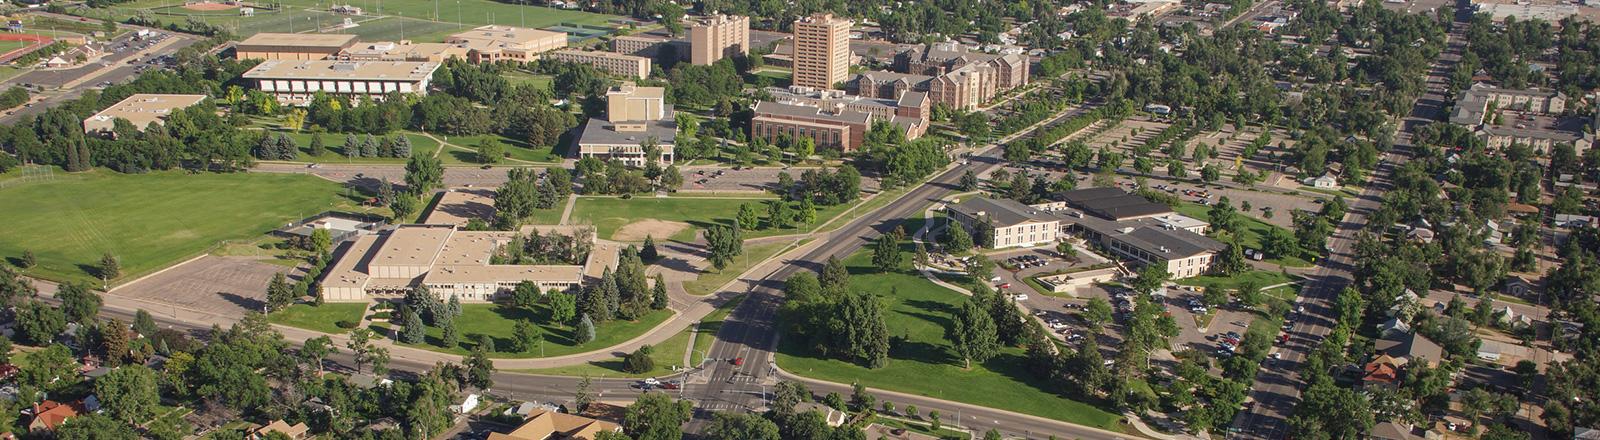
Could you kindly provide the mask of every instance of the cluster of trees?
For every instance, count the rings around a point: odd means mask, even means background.
[[[776,229],[790,228],[798,224],[809,225],[817,221],[816,205],[806,198],[799,203],[797,208],[793,202],[785,200],[772,200],[765,202],[765,221],[762,220],[762,214],[758,214],[755,204],[747,203],[740,206],[735,218],[739,230]]]
[[[848,361],[872,368],[878,368],[887,364],[890,339],[884,319],[882,305],[873,293],[850,290],[848,272],[840,261],[830,258],[825,265],[820,277],[809,272],[801,272],[790,277],[784,284],[785,302],[779,315],[788,335],[809,349],[824,356]]]
[[[585,286],[576,296],[576,308],[580,322],[587,322],[591,330],[595,322],[604,322],[614,320],[634,320],[653,310],[662,310],[669,304],[665,282],[659,275],[652,281],[645,276],[645,266],[636,247],[630,245],[621,252],[616,272],[606,268],[598,282]],[[580,342],[591,340],[592,336],[584,337],[580,335]]]
[[[621,194],[628,195],[649,192],[660,189],[675,190],[683,185],[683,177],[676,165],[660,166],[659,162],[661,151],[653,139],[647,139],[642,145],[646,150],[647,161],[643,169],[627,166],[619,160],[603,161],[591,156],[580,159],[576,164],[575,173],[583,194]]]
[[[862,156],[857,158],[857,162],[864,169],[877,172],[882,178],[882,187],[893,188],[916,182],[949,164],[950,158],[947,152],[948,142],[938,137],[926,137],[912,141],[870,145]],[[894,130],[891,124],[883,123],[890,126],[889,130]]]
[[[30,97],[28,90],[20,86],[14,86],[0,94],[0,110],[6,110],[20,106],[29,101]]]
[[[517,235],[508,243],[500,248],[491,259],[491,264],[528,265],[545,265],[549,264],[572,265],[583,265],[593,248],[594,230],[587,228],[580,228],[571,235],[562,234],[558,231],[550,231],[542,233],[535,229],[527,236]]]
[[[798,181],[791,181],[786,172],[779,175],[779,185],[775,189],[785,200],[803,203],[808,200],[819,206],[830,206],[853,202],[859,198],[861,175],[857,169],[850,165],[843,165],[835,169],[809,169],[803,172]]]
[[[495,207],[494,228],[501,230],[514,230],[532,215],[535,210],[551,209],[562,203],[572,193],[572,176],[566,168],[552,167],[541,173],[534,169],[515,168],[508,171],[508,180],[495,192]]]
[[[691,107],[710,108],[727,99],[738,97],[743,93],[744,81],[736,67],[734,59],[726,58],[708,66],[679,64],[666,74],[672,95],[676,104]]]

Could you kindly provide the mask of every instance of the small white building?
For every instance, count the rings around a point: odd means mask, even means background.
[[[1307,178],[1304,182],[1305,185],[1321,189],[1336,189],[1340,187],[1340,185],[1337,179],[1331,175],[1325,175],[1315,178]]]
[[[452,405],[450,409],[459,414],[468,414],[475,410],[480,405],[480,396],[477,394],[470,394],[458,405]]]

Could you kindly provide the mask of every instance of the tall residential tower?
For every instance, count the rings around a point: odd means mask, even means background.
[[[693,65],[710,65],[726,57],[748,54],[749,48],[749,17],[718,14],[694,20],[689,30],[691,54],[690,60]]]
[[[852,24],[849,20],[824,13],[819,13],[797,20],[794,25],[793,85],[823,89],[831,89],[847,80],[850,57],[849,42],[849,32]]]

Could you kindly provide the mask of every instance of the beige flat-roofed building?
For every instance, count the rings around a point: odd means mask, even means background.
[[[475,63],[511,60],[522,62],[533,61],[542,53],[567,47],[568,35],[564,32],[549,31],[537,29],[498,25],[485,25],[447,37],[445,42],[459,45],[469,50],[468,59]]]
[[[208,97],[203,95],[156,94],[134,94],[82,121],[85,133],[110,133],[116,119],[126,119],[142,132],[151,123],[164,124],[164,119],[173,112],[199,103]]]
[[[452,58],[466,59],[468,55],[468,49],[457,45],[445,43],[415,43],[408,41],[393,42],[388,40],[380,42],[363,42],[341,51],[338,55],[338,59],[342,60],[365,61],[397,61],[442,62]]]
[[[246,72],[241,76],[257,89],[275,96],[280,103],[296,105],[308,104],[317,91],[358,99],[364,96],[379,99],[389,93],[425,95],[433,73],[440,67],[440,63],[404,61],[354,61],[320,60],[315,61],[267,60]]]
[[[695,65],[710,65],[726,57],[747,54],[749,49],[749,18],[744,16],[734,16],[718,14],[693,20],[689,29],[691,51],[690,62]]]
[[[566,49],[557,51],[552,53],[553,58],[560,61],[591,65],[609,74],[640,79],[648,78],[651,68],[651,60],[648,58],[609,52]]]
[[[440,300],[456,296],[467,302],[491,302],[525,281],[534,283],[541,291],[576,289],[589,277],[617,264],[618,246],[594,241],[592,233],[580,233],[580,227],[560,226],[526,226],[518,231],[460,231],[453,225],[401,225],[385,234],[360,236],[347,248],[320,283],[324,300],[338,302],[367,301],[374,297],[399,297],[418,286],[425,286]],[[492,257],[504,246],[513,242],[518,235],[528,235],[536,231],[542,234],[558,233],[575,237],[587,237],[593,246],[583,264],[539,264],[535,265],[493,264]]]
[[[612,51],[617,53],[629,55],[651,57],[658,53],[661,47],[671,44],[672,40],[667,38],[644,35],[631,35],[627,36],[619,36],[612,39],[611,44]]]
[[[335,57],[338,53],[355,45],[358,37],[352,34],[280,33],[258,33],[238,43],[235,47],[235,58],[242,60],[251,59],[274,60],[321,60]]]
[[[836,84],[846,81],[850,62],[849,33],[852,24],[850,20],[823,13],[818,13],[795,21],[793,25],[794,38],[793,71],[793,85],[823,89],[834,89]]]
[[[590,118],[579,133],[578,142],[578,157],[594,157],[604,160],[616,159],[633,166],[643,166],[649,162],[643,143],[653,139],[660,152],[655,160],[671,164],[675,158],[674,146],[677,129],[672,108],[664,101],[664,87],[640,87],[631,82],[626,82],[607,90],[607,119]]]

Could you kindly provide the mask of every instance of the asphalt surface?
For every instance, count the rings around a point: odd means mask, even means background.
[[[105,55],[100,59],[75,68],[54,70],[36,70],[22,74],[0,83],[0,90],[15,85],[30,84],[45,89],[35,93],[35,98],[44,97],[28,106],[19,108],[10,113],[0,117],[0,123],[13,123],[25,115],[41,113],[64,102],[80,97],[84,91],[93,88],[102,83],[121,83],[134,77],[144,69],[165,67],[146,64],[128,64],[134,58],[143,59],[175,54],[181,49],[202,41],[201,37],[162,30],[155,30],[165,35],[164,39],[144,49],[135,47],[141,42],[133,39],[135,33],[131,32],[113,41],[106,43],[105,47],[128,46],[121,50],[116,50]],[[48,14],[59,18],[75,20],[76,17]],[[146,29],[124,25],[123,28]],[[73,87],[62,90],[69,85]]]
[[[1405,162],[1416,129],[1443,118],[1448,101],[1447,78],[1465,48],[1466,9],[1463,8],[1447,38],[1446,47],[1431,67],[1426,80],[1427,90],[1415,103],[1411,113],[1402,122],[1392,150],[1386,154],[1361,197],[1351,203],[1349,213],[1328,242],[1330,255],[1321,261],[1311,281],[1301,293],[1300,302],[1307,311],[1291,317],[1290,341],[1279,350],[1284,354],[1276,368],[1264,369],[1257,375],[1250,397],[1254,405],[1236,417],[1229,438],[1248,439],[1279,439],[1289,437],[1286,422],[1298,400],[1302,383],[1297,373],[1308,355],[1331,330],[1334,324],[1333,298],[1352,281],[1353,251],[1357,233],[1365,228],[1367,215],[1380,206],[1383,193],[1392,186],[1389,180],[1396,166]]]

